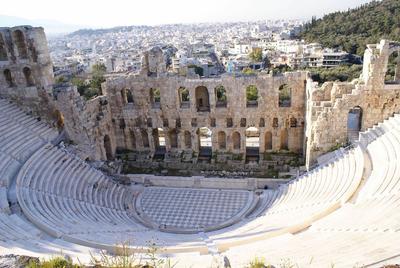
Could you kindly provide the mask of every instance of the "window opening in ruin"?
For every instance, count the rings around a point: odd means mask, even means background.
[[[148,148],[150,147],[149,144],[149,139],[148,134],[146,130],[141,130],[141,134],[142,144],[144,148]]]
[[[27,51],[24,34],[19,30],[17,30],[13,32],[13,39],[18,51],[19,58],[23,59],[27,59],[28,56]]]
[[[111,143],[110,137],[107,135],[105,135],[104,138],[104,147],[106,155],[106,159],[109,161],[113,160],[113,155]]]
[[[267,151],[272,150],[273,146],[272,148],[272,133],[269,131],[268,130],[265,134],[265,151]]]
[[[153,159],[157,160],[158,159],[164,159],[165,153],[166,153],[165,140],[165,133],[163,129],[161,128],[155,128],[157,129],[153,129],[153,134],[152,132],[153,137],[153,141],[155,149]]]
[[[160,90],[156,88],[156,89],[151,88],[150,91],[151,103],[153,108],[160,108],[161,95]]]
[[[203,86],[200,86],[195,89],[196,107],[198,112],[206,112],[210,111],[209,95],[208,90],[207,88]]]
[[[131,91],[131,90],[127,89],[129,90],[126,90],[126,99],[127,103],[132,103],[133,105],[134,101],[133,95]]]
[[[23,73],[26,81],[26,85],[29,87],[30,86],[34,86],[34,82],[32,74],[31,69],[27,67],[24,67],[23,69]]]
[[[0,35],[0,61],[8,61],[7,51],[6,50],[6,46],[3,38],[1,34]]]
[[[350,110],[348,114],[347,125],[347,133],[348,141],[353,142],[358,140],[360,129],[361,131],[362,123],[362,108],[358,106],[356,106]]]
[[[226,121],[228,129],[229,128],[233,127],[233,119],[231,118],[227,118]]]
[[[189,91],[188,89],[184,87],[180,87],[178,91],[179,91],[180,103],[180,107],[183,108],[190,108],[190,100]]]
[[[226,135],[224,131],[220,131],[219,133],[218,131],[218,143],[219,149],[224,150],[226,149]]]
[[[191,133],[189,131],[185,131],[184,134],[184,138],[185,148],[187,149],[191,149],[192,147],[191,137]]]
[[[178,146],[178,139],[177,130],[173,129],[169,131],[169,137],[170,147],[173,148],[177,148]]]
[[[14,86],[14,82],[12,77],[11,72],[9,69],[5,69],[3,73],[7,84],[9,87],[13,87]]]
[[[259,127],[265,127],[265,119],[264,118],[260,118],[259,125]]]
[[[225,86],[220,85],[215,88],[216,102],[216,107],[226,107],[227,105],[227,100],[226,91],[224,87]]]
[[[399,51],[394,51],[389,57],[387,66],[387,70],[385,76],[385,84],[399,84],[400,82],[400,66],[399,61],[400,63],[400,58]]]
[[[291,105],[291,88],[286,84],[284,84],[279,87],[279,107],[290,107]]]
[[[233,147],[234,150],[240,150],[241,146],[240,143],[241,145],[241,140],[240,133],[236,132],[235,131],[232,135]]]
[[[272,126],[273,128],[277,128],[279,126],[278,119],[279,118],[273,118]]]
[[[283,129],[282,131],[281,129],[280,138],[280,150],[288,150],[288,131],[287,129]]]
[[[246,106],[249,107],[258,107],[258,90],[256,86],[254,85],[248,85],[246,89]]]
[[[198,131],[199,145],[199,156],[206,157],[211,157],[212,153],[212,132],[209,128],[205,127],[201,127]]]
[[[259,160],[260,138],[260,132],[258,128],[254,127],[250,127],[245,130],[246,145],[246,161],[257,161]]]

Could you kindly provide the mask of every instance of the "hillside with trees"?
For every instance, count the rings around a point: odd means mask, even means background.
[[[320,43],[325,47],[340,47],[350,53],[362,56],[366,46],[366,44],[379,42],[383,38],[396,41],[400,41],[400,0],[384,0],[382,1],[373,1],[360,7],[343,12],[337,12],[326,15],[320,19],[313,18],[310,22],[305,25],[299,37],[309,42],[316,42]]]

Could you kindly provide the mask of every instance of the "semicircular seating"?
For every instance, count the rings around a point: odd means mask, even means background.
[[[57,137],[57,133],[41,122],[28,116],[7,101],[0,99],[0,136],[5,138],[0,141],[0,250],[11,253],[18,252],[28,254],[52,254],[57,247],[74,256],[87,253],[90,248],[111,250],[118,243],[129,241],[135,246],[144,246],[152,239],[156,239],[174,252],[195,252],[208,253],[216,251],[225,251],[232,264],[240,268],[253,257],[250,253],[278,263],[281,259],[288,258],[299,264],[310,264],[306,267],[323,267],[332,262],[337,267],[349,267],[357,263],[369,264],[395,256],[400,249],[397,242],[400,238],[400,214],[399,210],[400,200],[400,115],[395,116],[361,134],[360,144],[351,149],[338,151],[339,157],[274,190],[265,191],[259,199],[259,203],[251,213],[241,214],[241,220],[230,226],[205,233],[185,234],[166,233],[138,222],[135,205],[142,205],[136,199],[137,193],[127,186],[118,183],[67,151],[49,143]],[[154,220],[158,221],[161,211],[150,206],[158,206],[153,201],[156,188],[149,188],[140,191]],[[10,197],[15,192],[23,214],[14,211],[10,206]],[[202,262],[202,256],[177,255],[183,262]],[[366,172],[366,160],[372,164],[371,173]],[[179,207],[184,205],[187,200],[181,197]],[[236,214],[237,209],[228,213]],[[183,194],[189,199],[191,194]],[[185,217],[183,213],[176,217]]]

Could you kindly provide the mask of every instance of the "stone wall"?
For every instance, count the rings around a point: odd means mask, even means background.
[[[400,50],[400,44],[398,43],[382,40],[380,44],[376,45],[369,45],[364,56],[364,61],[363,72],[360,78],[350,83],[326,83],[320,87],[314,84],[310,84],[308,91],[310,98],[308,99],[307,120],[308,124],[306,129],[307,143],[306,153],[307,157],[306,163],[309,167],[314,164],[317,157],[327,152],[338,144],[346,144],[348,141],[348,128],[347,124],[349,111],[358,106],[362,111],[360,131],[363,131],[384,120],[396,113],[400,113],[400,84],[391,82],[390,84],[385,83],[385,76],[387,69],[390,54]]]

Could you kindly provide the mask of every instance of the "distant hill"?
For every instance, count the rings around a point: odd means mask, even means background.
[[[87,28],[83,29],[80,29],[69,34],[68,35],[69,37],[78,36],[86,36],[102,34],[110,33],[125,32],[129,32],[135,29],[140,30],[152,28],[152,26],[117,26],[117,27],[98,29],[91,29]]]
[[[313,18],[312,21],[305,25],[299,37],[309,42],[318,42],[327,47],[341,47],[348,52],[360,55],[363,55],[367,43],[377,43],[380,39],[384,38],[396,41],[400,41],[400,0],[384,0],[382,1],[374,1],[354,9],[351,9],[345,12],[336,12],[326,15],[320,19]]]
[[[69,33],[85,27],[81,25],[73,25],[51,20],[32,20],[24,18],[12,16],[0,15],[0,27],[11,27],[21,25],[29,25],[38,27],[39,26],[43,27],[47,35],[48,34],[54,34]]]

